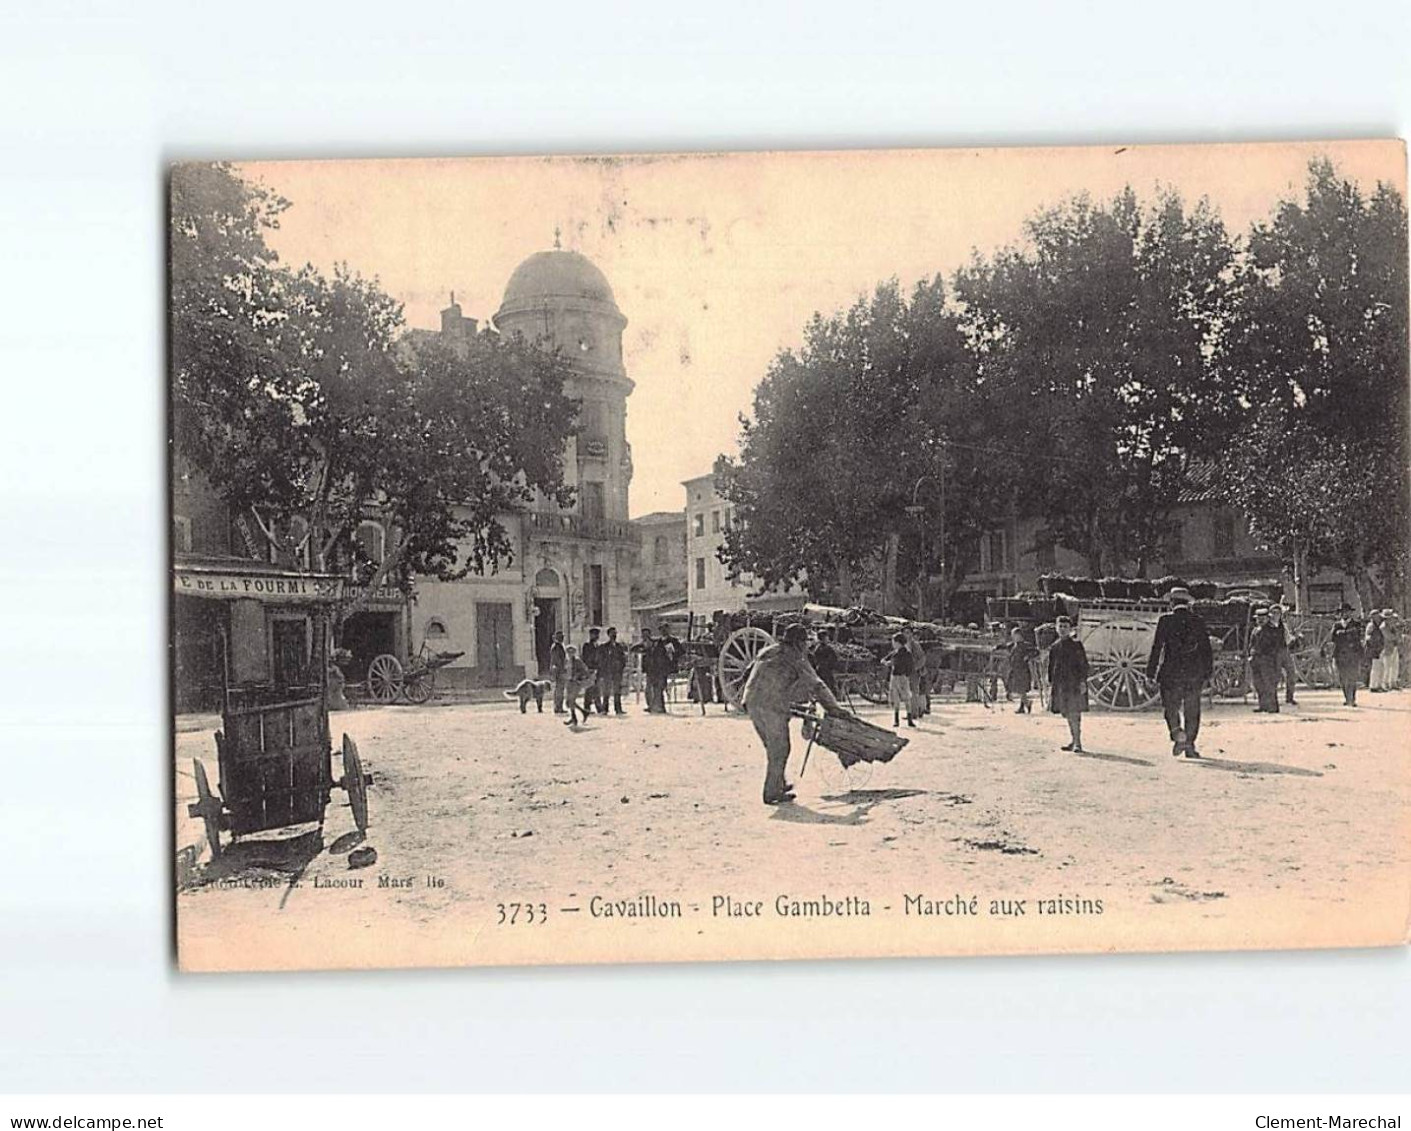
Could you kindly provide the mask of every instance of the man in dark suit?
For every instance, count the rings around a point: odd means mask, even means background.
[[[1203,687],[1213,673],[1213,658],[1207,626],[1191,607],[1193,599],[1187,588],[1175,587],[1168,592],[1173,609],[1159,618],[1145,675],[1159,684],[1164,714],[1175,756],[1200,757],[1195,744],[1200,729]]]
[[[564,702],[567,685],[567,659],[563,633],[559,631],[553,633],[552,643],[550,651],[549,671],[553,682],[554,714],[563,714],[566,710]]]

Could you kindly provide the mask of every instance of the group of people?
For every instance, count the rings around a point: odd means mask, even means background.
[[[599,715],[608,715],[610,702],[614,716],[625,716],[621,696],[630,654],[640,654],[645,686],[648,713],[666,714],[665,693],[669,678],[685,649],[667,628],[659,638],[649,629],[643,629],[641,641],[628,647],[620,641],[616,627],[608,627],[605,640],[601,629],[592,627],[581,649],[565,642],[562,631],[553,634],[549,658],[549,670],[553,685],[554,714],[568,714],[565,725],[576,726],[596,710]]]
[[[1160,617],[1146,675],[1160,687],[1164,713],[1175,756],[1200,757],[1195,745],[1200,726],[1203,688],[1213,674],[1213,657],[1207,627],[1192,608],[1191,593],[1180,587],[1168,593],[1174,609]],[[1343,604],[1328,645],[1346,705],[1355,707],[1358,687],[1365,681],[1373,692],[1390,691],[1399,685],[1399,619],[1392,610],[1373,610],[1365,628],[1354,620],[1351,607]],[[1255,713],[1280,713],[1279,684],[1285,683],[1284,704],[1294,705],[1298,672],[1292,653],[1303,641],[1286,621],[1284,606],[1276,603],[1256,611],[1247,651],[1251,678],[1257,698]]]
[[[1400,647],[1404,630],[1400,617],[1391,609],[1373,610],[1364,626],[1353,617],[1351,608],[1345,604],[1340,611],[1338,621],[1331,638],[1332,653],[1346,705],[1355,707],[1357,687],[1365,682],[1372,693],[1381,693],[1400,687]]]

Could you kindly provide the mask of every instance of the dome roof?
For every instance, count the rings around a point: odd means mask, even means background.
[[[605,276],[592,262],[578,252],[555,250],[534,253],[519,265],[509,279],[501,306],[501,313],[542,307],[547,299],[603,306],[620,315],[612,290]]]

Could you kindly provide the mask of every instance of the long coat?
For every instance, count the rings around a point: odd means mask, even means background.
[[[1008,657],[1005,679],[1006,691],[1012,694],[1025,694],[1032,690],[1032,684],[1030,662],[1037,654],[1035,646],[1022,640],[1011,645]]]
[[[1050,711],[1061,715],[1080,714],[1087,708],[1087,681],[1089,666],[1085,648],[1074,636],[1057,641],[1049,650],[1048,663],[1048,679],[1050,686]]]
[[[1180,607],[1159,617],[1146,671],[1147,678],[1163,685],[1175,685],[1209,681],[1213,672],[1213,657],[1207,628],[1202,619],[1188,608]]]

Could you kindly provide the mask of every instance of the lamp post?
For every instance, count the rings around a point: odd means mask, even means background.
[[[938,619],[943,619],[945,614],[944,558],[945,552],[945,490],[944,461],[937,462],[937,471],[935,475],[924,475],[918,479],[913,489],[911,504],[905,508],[908,515],[918,520],[919,534],[918,556],[919,562],[917,585],[917,620],[925,621],[926,592],[929,582],[929,565],[926,553],[926,508],[919,504],[919,493],[924,482],[933,481],[937,484],[940,538],[939,550],[942,579],[942,587],[937,610]]]

